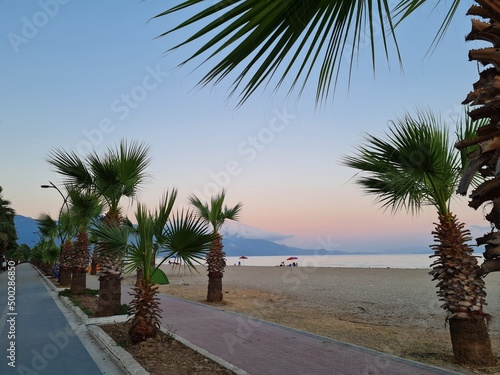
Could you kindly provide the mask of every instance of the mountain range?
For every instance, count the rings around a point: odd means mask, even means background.
[[[230,225],[222,229],[224,249],[226,256],[272,256],[319,255],[343,255],[366,254],[376,254],[373,252],[350,252],[338,250],[326,250],[322,249],[318,250],[298,248],[276,243],[273,239],[278,239],[279,234],[268,232],[262,229],[238,223],[237,225]],[[31,247],[40,240],[36,219],[20,215],[16,215],[14,220],[18,238],[18,244],[26,244]],[[428,254],[432,251],[427,247],[409,247],[400,249],[378,252],[378,254]]]

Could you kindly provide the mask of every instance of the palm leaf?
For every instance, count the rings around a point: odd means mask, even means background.
[[[401,62],[398,45],[394,31],[395,25],[404,20],[423,4],[423,0],[401,0],[391,11],[391,2],[387,0],[367,0],[363,1],[341,0],[314,0],[305,2],[301,0],[221,0],[208,5],[198,0],[187,0],[153,17],[160,18],[192,9],[193,15],[163,33],[161,37],[197,26],[197,31],[169,49],[173,51],[189,44],[202,43],[200,47],[185,60],[180,65],[202,57],[201,65],[210,63],[214,65],[198,83],[203,86],[211,82],[216,84],[235,72],[230,96],[238,93],[240,99],[238,104],[242,104],[260,87],[272,84],[276,90],[285,82],[285,78],[290,76],[288,91],[299,85],[301,93],[305,85],[316,74],[317,83],[316,98],[318,102],[326,100],[337,83],[341,72],[341,68],[347,57],[350,77],[355,57],[365,41],[369,41],[372,64],[375,70],[376,48],[379,42],[387,59],[389,55],[388,40],[392,40],[397,58]],[[451,4],[446,18],[438,33],[443,35],[458,6],[459,0],[455,0]],[[278,80],[272,81],[276,74]]]
[[[211,241],[215,238],[214,235],[209,233],[206,223],[203,219],[196,217],[193,213],[182,211],[181,213],[177,213],[168,223],[165,229],[164,235],[165,241],[162,248],[165,254],[160,265],[170,258],[181,259],[189,268],[193,269],[196,263],[200,264],[205,258],[208,253]]]
[[[447,131],[438,118],[428,111],[418,110],[415,116],[406,114],[401,118],[390,122],[391,127],[384,139],[370,135],[366,137],[366,145],[358,148],[358,152],[353,156],[347,156],[342,159],[343,164],[360,171],[356,177],[356,182],[363,187],[368,194],[376,196],[377,202],[381,203],[383,208],[390,208],[394,211],[404,209],[413,213],[421,209],[423,205],[434,205],[442,215],[448,212],[450,200],[458,183],[459,173],[461,169],[461,161],[459,153],[454,149],[448,137]]]
[[[50,164],[54,167],[55,171],[65,177],[64,183],[71,186],[75,186],[87,188],[91,186],[93,181],[92,176],[85,163],[82,159],[80,159],[76,153],[72,151],[66,151],[59,149],[55,149],[49,153],[49,155],[46,160]]]

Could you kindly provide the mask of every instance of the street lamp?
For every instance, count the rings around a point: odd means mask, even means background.
[[[50,186],[45,184],[41,185],[41,188],[47,189],[48,188],[52,188],[56,189],[63,199],[63,203],[61,206],[59,213],[59,221],[60,223],[63,207],[66,205],[67,210],[69,211],[69,206],[67,201],[68,199],[68,195],[64,196],[60,189],[54,184],[50,181],[49,182]],[[64,241],[65,240],[61,234],[60,228],[59,230],[59,236],[61,240],[61,246]]]
[[[60,189],[54,184],[50,181],[49,180],[50,185],[46,185],[46,184],[41,185],[41,188],[52,188],[56,189],[63,199],[63,206],[66,205],[66,207],[69,211],[69,209],[67,201],[67,196],[64,196]],[[62,206],[61,208],[60,212],[62,212]]]

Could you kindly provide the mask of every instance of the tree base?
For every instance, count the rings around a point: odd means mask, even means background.
[[[61,267],[60,270],[60,274],[59,287],[63,288],[70,287],[71,283],[71,277],[72,279],[71,271],[68,269]]]
[[[111,316],[116,315],[119,313],[121,305],[121,278],[119,275],[114,277],[100,277],[99,281],[100,281],[99,295],[97,316],[103,317],[104,316]]]
[[[449,320],[450,331],[453,350],[455,359],[459,364],[480,367],[490,367],[496,365],[497,362],[492,350],[486,322],[484,317],[466,319],[462,318],[453,318]]]
[[[86,288],[86,271],[82,271],[84,272],[73,272],[71,281],[71,285],[70,289],[72,293],[76,294],[84,292]]]
[[[207,302],[219,302],[223,300],[222,285],[222,277],[211,277],[209,276],[208,288],[207,297]]]

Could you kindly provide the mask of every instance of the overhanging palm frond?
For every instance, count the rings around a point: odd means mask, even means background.
[[[316,101],[324,101],[337,83],[341,69],[347,56],[350,76],[356,54],[367,40],[370,46],[372,63],[375,70],[376,48],[379,42],[387,59],[389,55],[388,40],[392,40],[397,58],[401,61],[398,45],[394,32],[395,24],[407,17],[423,4],[422,0],[402,0],[391,10],[392,2],[388,0],[364,1],[340,0],[315,0],[311,1],[295,0],[219,0],[208,5],[198,0],[187,0],[154,17],[158,18],[193,9],[194,15],[159,36],[164,36],[190,28],[195,24],[199,30],[169,50],[174,50],[201,40],[203,44],[183,64],[199,57],[205,57],[201,64],[215,63],[198,84],[203,86],[211,82],[218,83],[235,71],[236,77],[233,81],[232,95],[238,92],[241,105],[259,87],[272,83],[277,90],[284,83],[286,77],[290,75],[289,92],[300,84],[300,93],[313,75],[317,74]],[[439,31],[443,35],[460,1],[456,0],[451,3],[447,17]],[[278,78],[275,84],[272,80],[275,74]]]
[[[393,17],[397,18],[396,26],[403,22],[407,17],[411,15],[419,8],[429,1],[423,0],[400,0],[400,2],[394,7],[393,12]],[[432,43],[431,48],[437,46],[444,36],[451,22],[454,17],[459,6],[462,0],[454,0],[449,4],[449,8],[443,21]],[[442,0],[435,1],[435,6],[439,5],[439,3],[442,3]]]

